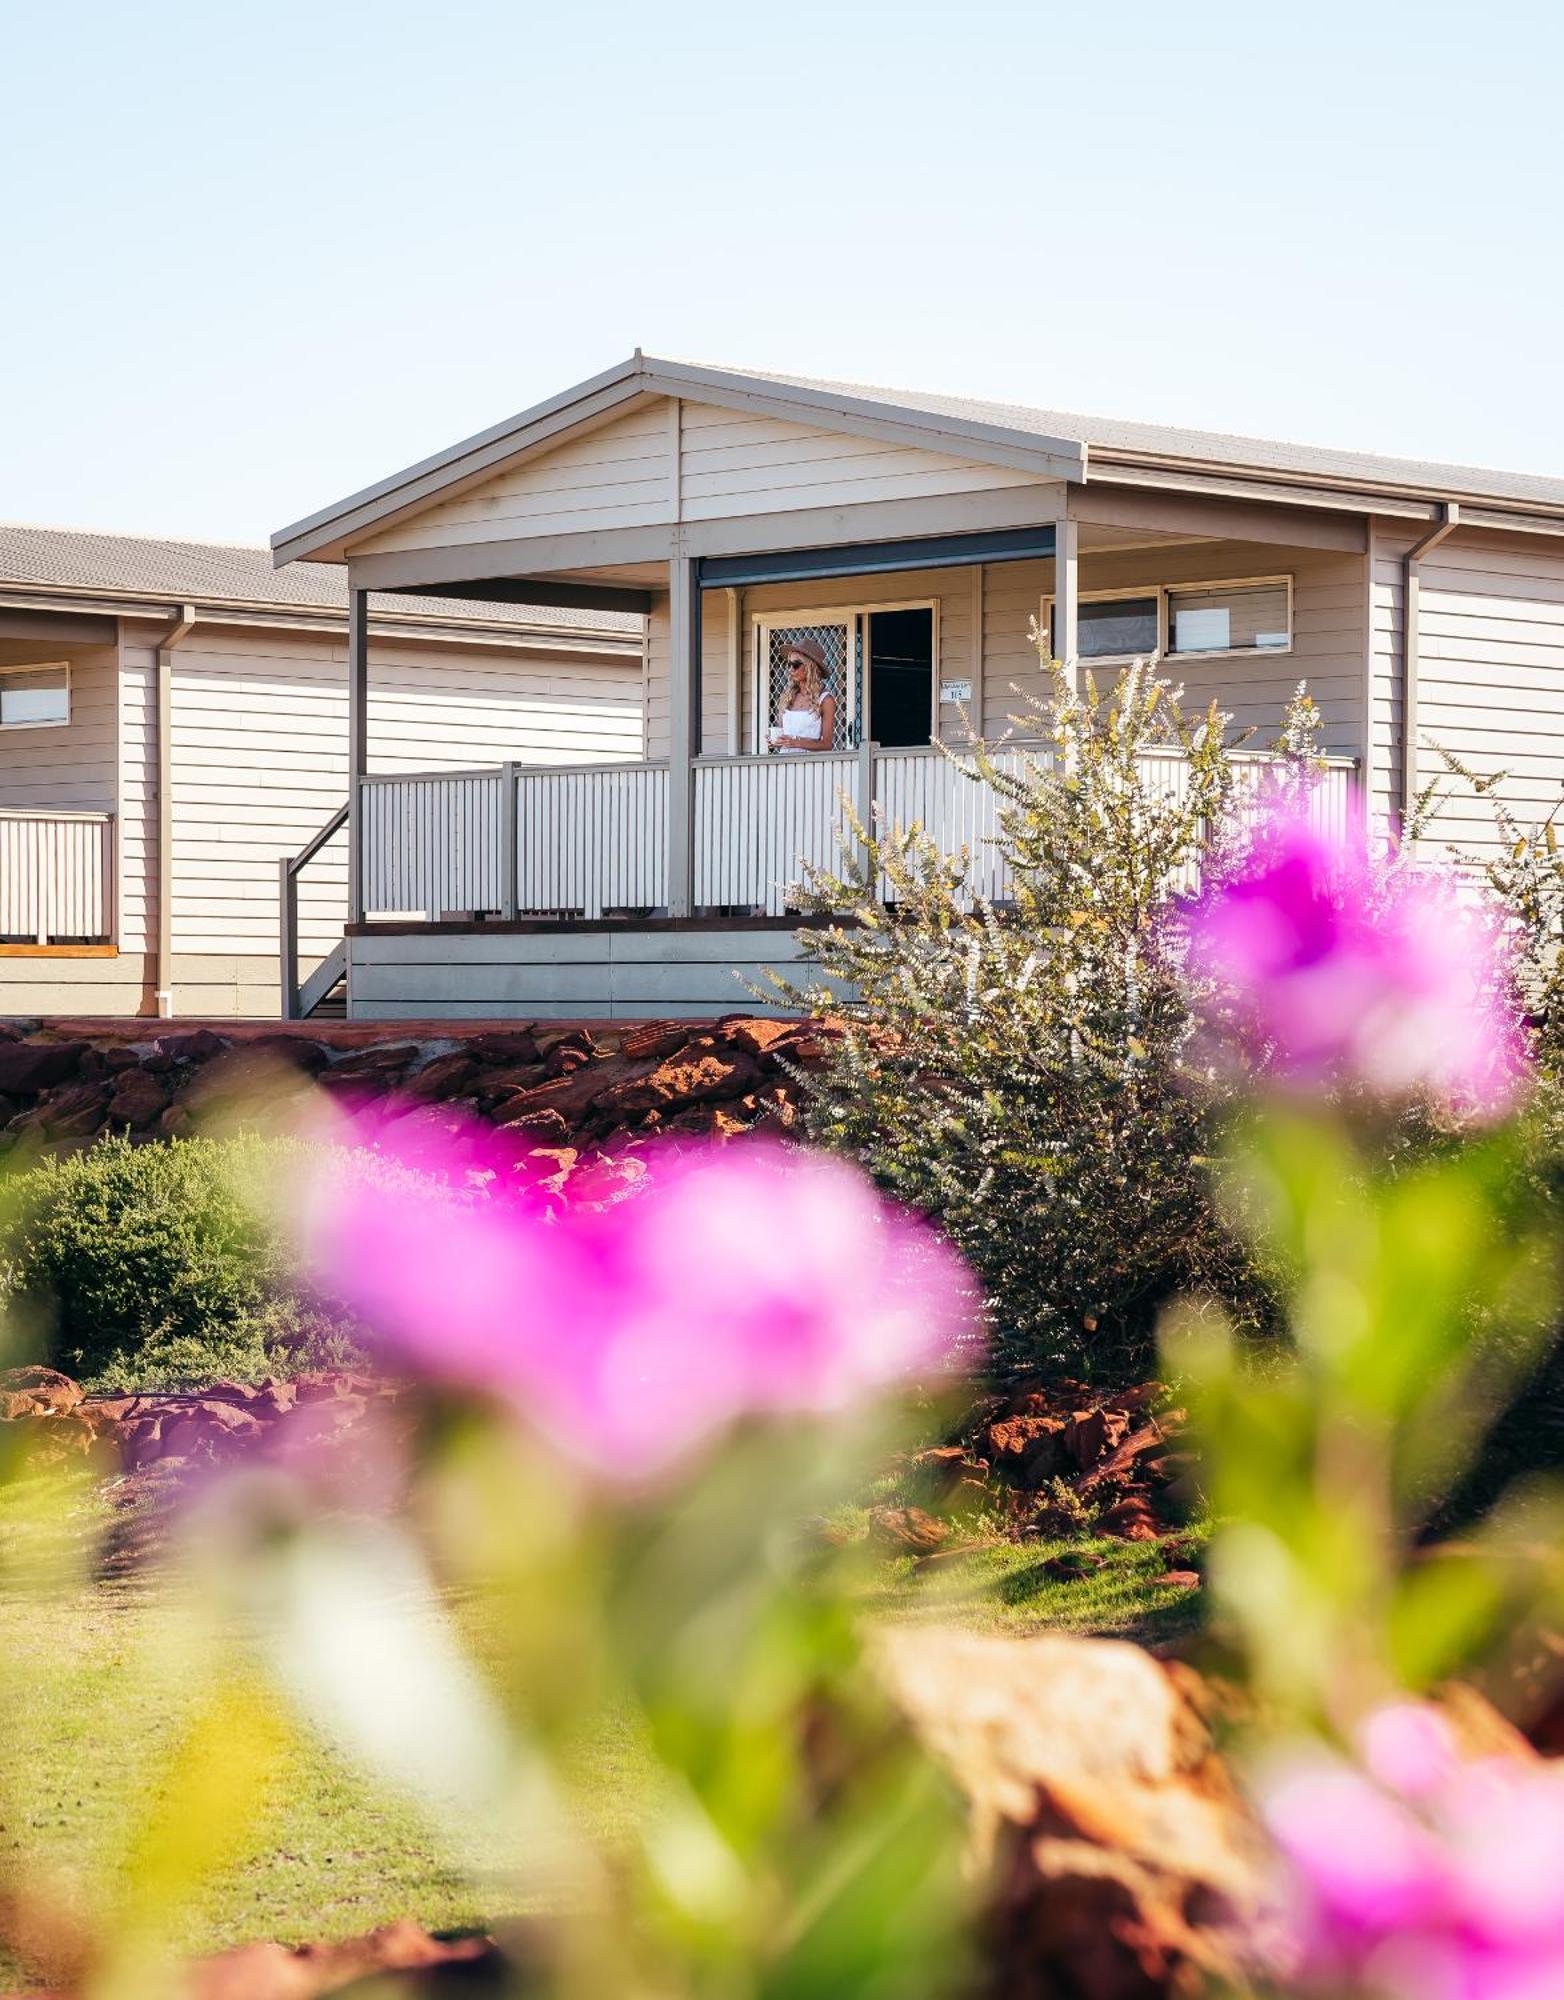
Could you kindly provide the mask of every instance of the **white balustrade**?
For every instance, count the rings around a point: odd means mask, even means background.
[[[809,867],[837,873],[842,859],[841,842],[846,832],[841,796],[855,797],[859,763],[857,754],[831,752],[697,760],[695,771],[693,840],[695,908],[757,909],[768,915],[783,915],[795,900],[792,892]]]
[[[667,843],[668,775],[665,763],[621,764],[516,770],[516,910],[521,915],[572,914],[594,919],[613,911],[650,911],[667,903]]]
[[[373,776],[362,785],[363,887],[367,914],[421,914],[431,920],[460,912],[595,918],[614,913],[661,913],[668,905],[669,770],[662,762]],[[969,892],[990,901],[1005,900],[1009,878],[996,844],[1004,801],[970,769],[927,747],[789,756],[699,758],[694,765],[692,843],[694,908],[783,916],[797,904],[797,886],[811,868],[838,873],[848,832],[844,799],[862,815],[869,790],[880,827],[920,827],[947,852],[967,852]],[[1330,760],[1312,795],[1311,814],[1323,830],[1343,830],[1351,814],[1355,767],[1348,759]],[[1173,749],[1148,752],[1143,766],[1158,789],[1182,798],[1191,780],[1185,757]],[[1273,758],[1240,755],[1233,761],[1239,812],[1263,798]],[[1008,776],[1053,761],[1050,744],[1005,743],[989,754]]]
[[[111,942],[113,932],[114,841],[112,815],[100,813],[40,813],[0,810],[0,942],[46,945]]]
[[[499,770],[372,776],[361,781],[362,901],[367,915],[420,915],[434,922],[449,913],[499,910],[504,889],[501,860],[502,774]]]

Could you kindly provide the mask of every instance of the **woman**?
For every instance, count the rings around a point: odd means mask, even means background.
[[[790,644],[783,659],[790,675],[778,726],[769,733],[772,746],[780,755],[830,751],[834,746],[836,698],[824,689],[825,653],[818,643],[807,638]]]

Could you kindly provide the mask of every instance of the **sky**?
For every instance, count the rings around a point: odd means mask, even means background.
[[[249,542],[624,358],[630,350],[1564,475],[1561,90],[1564,10],[1544,5],[1206,4],[853,4],[853,0],[520,5],[499,0],[274,0],[273,4],[0,0],[6,222],[0,259],[0,519]]]

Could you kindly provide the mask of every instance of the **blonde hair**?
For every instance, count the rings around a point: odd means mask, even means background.
[[[790,674],[796,673],[800,665],[803,670],[802,684],[799,691],[807,707],[817,714],[821,712],[826,691],[822,669],[806,654],[790,653],[787,657]]]

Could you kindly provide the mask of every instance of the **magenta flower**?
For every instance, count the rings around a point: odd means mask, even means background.
[[[1551,1764],[1513,1759],[1463,1760],[1437,1711],[1403,1702],[1373,1716],[1359,1739],[1360,1765],[1316,1751],[1274,1774],[1262,1792],[1263,1814],[1284,1863],[1286,1900],[1291,1916],[1289,1991],[1382,1996],[1384,2000],[1533,2000],[1564,1993],[1564,1880],[1557,1863],[1564,1837],[1564,1776]]]
[[[1485,1113],[1503,1109],[1523,1075],[1520,1042],[1504,943],[1492,916],[1441,874],[1377,867],[1361,827],[1334,840],[1298,819],[1276,816],[1259,830],[1240,869],[1213,884],[1183,912],[1192,970],[1215,986],[1217,1002],[1235,1014],[1249,1055],[1284,1081],[1303,1086],[1355,1081],[1388,1098],[1423,1092]]]
[[[895,1383],[949,1366],[978,1333],[977,1292],[963,1263],[928,1227],[880,1198],[860,1173],[835,1159],[763,1146],[641,1156],[639,1178],[623,1174],[624,1197],[553,1212],[510,1172],[500,1137],[467,1126],[443,1142],[422,1127],[412,1161],[427,1177],[419,1187],[400,1175],[334,1174],[311,1192],[305,1229],[316,1273],[417,1371],[501,1396],[556,1444],[606,1477],[633,1481],[654,1474],[745,1413],[836,1412]],[[398,1155],[395,1125],[373,1131],[377,1156]]]

